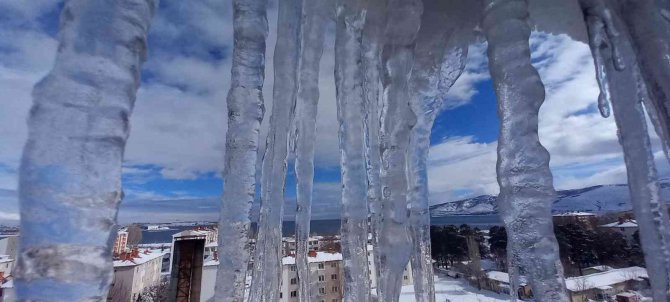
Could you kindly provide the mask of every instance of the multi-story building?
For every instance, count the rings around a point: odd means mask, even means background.
[[[0,255],[6,255],[10,258],[17,259],[18,253],[18,246],[19,236],[13,234],[11,235],[0,235]]]
[[[370,288],[377,288],[377,281],[375,272],[376,266],[375,268],[374,255],[374,250],[372,245],[368,244],[367,248],[368,262],[368,269],[370,277]],[[413,284],[413,278],[411,270],[411,262],[408,263],[403,272],[402,286],[409,285]]]
[[[581,225],[588,229],[593,230],[595,229],[597,225],[598,219],[597,215],[593,213],[583,212],[566,212],[562,213],[553,215],[553,221],[554,225],[559,226],[568,225],[570,224]]]
[[[343,273],[342,254],[338,253],[333,253],[310,251],[308,255],[308,259],[310,271],[310,279],[312,294],[316,301],[320,301],[335,302],[342,301]],[[298,301],[298,276],[297,267],[295,263],[295,257],[291,256],[287,256],[282,259],[282,282],[280,290],[280,301],[285,302],[289,302]]]
[[[127,229],[126,228],[122,228],[117,232],[117,236],[113,247],[113,254],[117,255],[125,252],[127,247],[128,235]]]
[[[135,249],[130,252],[120,254],[114,261],[114,275],[112,285],[108,297],[108,301],[119,302],[134,302],[146,290],[151,287],[159,284],[161,276],[161,269],[163,256],[166,252],[158,250],[148,250],[140,251]]]

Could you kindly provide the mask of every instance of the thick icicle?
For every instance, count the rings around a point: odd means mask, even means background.
[[[465,67],[470,33],[473,31],[474,23],[463,22],[455,14],[464,14],[473,20],[472,16],[461,8],[475,6],[469,1],[424,0],[424,10],[414,52],[415,60],[411,78],[410,95],[410,106],[417,119],[411,130],[407,156],[408,194],[408,202],[410,210],[409,228],[412,241],[412,255],[411,259],[415,299],[422,302],[435,301],[430,235],[430,219],[426,165],[433,122],[442,108],[448,91],[461,74]]]
[[[650,97],[647,101],[650,117],[661,140],[667,157],[670,158],[670,39],[670,25],[660,12],[656,2],[652,0],[626,0],[621,2],[619,12],[629,31],[633,46],[637,54],[637,61],[649,92]],[[667,1],[662,1],[663,6],[667,6]]]
[[[337,104],[337,112],[339,124],[339,145],[341,152],[341,172],[343,187],[342,191],[341,238],[344,263],[344,302],[366,302],[370,300],[370,293],[367,252],[367,235],[366,168],[364,144],[364,123],[365,101],[363,87],[364,71],[361,63],[363,52],[361,40],[366,13],[365,1],[353,0],[338,0],[337,7],[335,54],[335,73]]]
[[[381,287],[380,302],[398,301],[402,282],[402,276],[409,260],[412,249],[408,225],[406,157],[411,127],[416,123],[416,117],[410,107],[409,83],[414,62],[414,48],[421,21],[423,6],[421,0],[389,0],[387,10],[387,24],[385,30],[385,39],[382,51],[383,77],[382,81],[384,89],[381,122],[381,135],[380,148],[382,165],[380,175],[382,191],[382,219],[379,235],[379,248],[376,252],[380,253],[380,278],[377,285]]]
[[[300,40],[299,36],[302,13],[302,0],[280,0],[278,11],[277,38],[274,54],[274,74],[273,103],[270,120],[270,127],[266,143],[266,149],[263,157],[261,183],[261,203],[259,221],[259,228],[255,252],[253,276],[249,301],[266,301],[273,302],[279,300],[282,258],[281,250],[283,210],[286,174],[287,170],[288,140],[289,133],[294,113],[297,93],[297,79],[298,59],[300,55]]]
[[[375,275],[375,281],[380,279],[380,268],[378,240],[378,234],[381,217],[381,195],[380,174],[381,161],[379,145],[380,123],[380,96],[381,46],[383,42],[383,34],[386,23],[386,10],[387,0],[369,0],[367,9],[365,26],[363,30],[363,59],[364,73],[365,113],[365,140],[367,180],[368,185],[367,194],[370,224],[371,243],[373,247],[373,258],[375,271],[370,273]],[[380,297],[381,289],[377,281],[376,295]]]
[[[255,198],[256,178],[256,165],[260,124],[264,114],[262,91],[264,79],[266,40],[268,29],[266,14],[267,0],[235,0],[233,4],[234,12],[234,47],[231,74],[231,86],[227,97],[228,115],[228,131],[226,135],[225,167],[223,172],[224,186],[219,225],[218,249],[220,262],[217,274],[215,301],[234,302],[242,302],[244,298],[245,282],[249,257],[249,248],[248,235],[250,224],[250,209]]]
[[[530,28],[527,22],[528,13],[527,2],[523,0],[486,0],[482,25],[488,41],[489,66],[498,100],[498,110],[501,122],[501,127],[498,142],[498,153],[497,172],[500,191],[498,198],[500,212],[508,233],[509,240],[514,241],[513,250],[507,252],[518,256],[522,271],[529,277],[534,295],[538,301],[568,301],[566,294],[562,268],[559,257],[557,244],[553,229],[551,206],[555,196],[549,164],[549,154],[539,141],[538,134],[538,111],[544,99],[544,87],[536,70],[531,64],[529,43]]]
[[[297,204],[295,218],[296,258],[299,286],[299,301],[306,302],[313,300],[314,290],[311,285],[308,257],[308,244],[310,229],[312,190],[313,186],[317,107],[319,99],[319,72],[320,62],[323,51],[326,22],[332,18],[332,7],[327,0],[311,0],[303,2],[302,22],[300,38],[301,42],[301,55],[299,63],[299,77],[296,108],[296,116],[295,123],[296,127],[295,146],[296,152],[295,167],[297,182]]]
[[[643,111],[642,104],[649,97],[647,88],[641,77],[638,66],[635,62],[635,53],[632,46],[627,39],[620,39],[617,45],[630,66],[627,70],[616,72],[608,52],[602,48],[597,48],[592,50],[594,57],[601,56],[602,60],[594,62],[601,65],[595,68],[604,70],[609,74],[610,86],[612,90],[612,102],[615,121],[619,130],[619,139],[624,152],[624,160],[626,164],[629,187],[634,213],[640,229],[640,239],[643,248],[647,270],[652,288],[653,297],[655,301],[669,301],[669,280],[668,217],[660,199],[660,192],[654,160]],[[593,22],[589,22],[589,31],[599,30],[592,27]],[[586,11],[587,20],[595,17]]]
[[[28,121],[29,136],[23,152],[19,183],[19,196],[21,203],[21,232],[18,264],[15,273],[16,292],[19,301],[106,301],[112,276],[111,245],[116,232],[116,218],[119,202],[123,195],[121,187],[121,170],[124,150],[129,130],[129,119],[140,83],[140,68],[146,56],[146,36],[157,1],[147,0],[105,1],[70,0],[65,2],[61,15],[58,51],[53,69],[33,88],[33,104]]]

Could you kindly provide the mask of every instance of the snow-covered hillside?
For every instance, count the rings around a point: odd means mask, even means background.
[[[553,213],[560,213],[570,211],[575,211],[599,213],[614,212],[631,210],[628,187],[627,185],[601,185],[578,189],[558,191],[558,199],[554,202],[553,209]],[[431,216],[438,217],[452,215],[485,215],[496,214],[497,210],[497,196],[483,195],[477,197],[434,205],[431,208]],[[662,182],[662,199],[668,203],[670,195],[670,182]]]

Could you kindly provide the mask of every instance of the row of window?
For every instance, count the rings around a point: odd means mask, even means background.
[[[338,293],[339,291],[339,287],[337,286],[333,286],[331,289],[331,293]],[[322,295],[326,294],[326,289],[322,287],[320,288],[319,289],[319,294],[323,294]],[[290,293],[290,297],[297,297],[297,291],[291,291]],[[280,300],[283,296],[283,292],[280,292]],[[336,299],[333,299],[333,301],[336,301]]]
[[[290,280],[290,284],[293,285],[297,284],[297,278],[291,278]],[[319,275],[318,277],[318,281],[325,281],[325,276],[323,275]],[[338,279],[337,274],[332,274],[331,276],[331,280],[336,280]]]
[[[297,270],[297,269],[296,265],[290,265],[289,268],[289,270],[293,272]],[[323,269],[325,268],[325,264],[323,263],[318,263],[318,269]],[[331,268],[337,268],[337,262],[331,262],[330,265]]]

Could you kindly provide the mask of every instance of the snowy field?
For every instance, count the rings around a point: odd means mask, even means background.
[[[455,279],[442,275],[436,275],[435,278],[436,302],[444,302],[448,301],[453,302],[487,302],[510,301],[509,296],[505,294],[497,294],[497,293],[485,290],[478,290],[468,284],[462,279]],[[399,302],[415,302],[413,285],[406,285],[408,286],[403,286]]]

